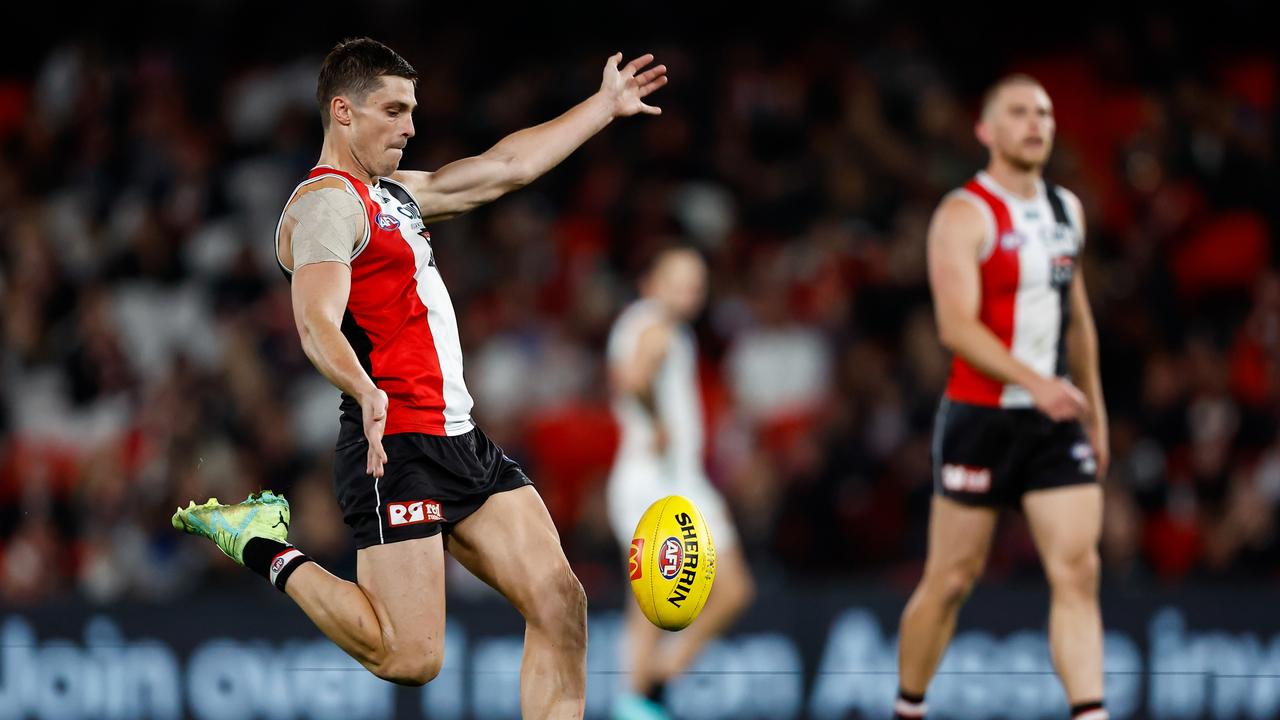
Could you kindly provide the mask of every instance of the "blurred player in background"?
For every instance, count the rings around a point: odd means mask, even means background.
[[[669,249],[659,254],[640,283],[642,297],[624,310],[609,335],[607,352],[614,411],[621,428],[621,439],[608,484],[607,501],[610,524],[622,548],[629,549],[638,520],[653,502],[670,494],[688,497],[702,511],[718,552],[716,579],[707,604],[696,621],[664,645],[661,630],[651,624],[635,603],[627,603],[625,646],[629,657],[629,690],[614,707],[614,720],[643,720],[667,718],[661,702],[666,683],[687,668],[707,642],[725,630],[751,601],[755,589],[724,501],[706,476],[703,465],[704,435],[695,338],[688,324],[703,309],[707,291],[706,266],[698,253],[690,249]]]
[[[1049,636],[1052,658],[1076,720],[1103,720],[1103,630],[1097,595],[1102,502],[1099,478],[1105,477],[1108,454],[1108,426],[1098,368],[1096,335],[1079,263],[1085,225],[1081,204],[1073,194],[1041,179],[1052,148],[1055,126],[1051,101],[1040,83],[1018,74],[1000,80],[986,95],[976,133],[991,154],[987,170],[945,198],[935,213],[928,235],[928,266],[940,339],[954,354],[951,376],[936,419],[933,448],[935,494],[931,511],[927,560],[922,580],[903,611],[900,633],[900,692],[894,709],[898,718],[924,718],[926,689],[954,632],[958,611],[984,567],[1001,506],[1022,507],[1051,587]]]
[[[294,314],[304,350],[317,369],[344,393],[334,475],[338,501],[357,543],[357,583],[333,576],[287,543],[288,503],[269,491],[237,504],[193,506],[174,515],[174,525],[214,540],[223,551],[288,594],[327,636],[378,677],[415,686],[432,680],[443,663],[445,618],[444,551],[504,595],[524,615],[527,627],[521,677],[521,711],[524,718],[581,718],[585,699],[586,599],[562,551],[555,527],[529,478],[470,420],[472,401],[464,384],[457,322],[424,224],[466,212],[536,180],[617,117],[660,113],[643,99],[666,83],[665,66],[644,70],[654,58],[647,54],[620,68],[621,54],[608,59],[599,91],[554,120],[510,135],[486,152],[430,172],[398,171],[404,148],[414,132],[416,72],[401,56],[374,40],[343,41],[324,59],[317,90],[325,136],[319,164],[291,196],[277,230],[277,256],[291,282]]]

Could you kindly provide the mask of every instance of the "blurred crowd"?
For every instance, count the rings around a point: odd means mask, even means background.
[[[619,121],[539,182],[476,213],[430,228],[458,312],[476,420],[535,478],[588,592],[609,592],[622,578],[621,552],[607,532],[601,495],[616,439],[601,367],[604,338],[651,252],[675,241],[700,247],[711,265],[711,302],[698,322],[710,475],[729,499],[751,561],[766,582],[867,576],[909,589],[922,560],[930,487],[928,434],[950,361],[936,339],[925,273],[925,229],[936,201],[986,162],[972,131],[978,96],[997,71],[1021,70],[1039,77],[1054,98],[1060,130],[1050,176],[1082,197],[1090,222],[1084,269],[1099,328],[1113,443],[1102,553],[1109,582],[1164,583],[1210,578],[1280,581],[1280,233],[1275,56],[1240,49],[1200,50],[1179,24],[1153,17],[1130,32],[1099,25],[1067,48],[963,64],[900,23],[859,44],[822,32],[764,45],[749,37],[654,47],[673,79],[654,99],[663,116]],[[316,160],[321,139],[313,83],[328,37],[308,54],[223,64],[185,46],[114,47],[78,40],[46,48],[31,76],[0,79],[0,603],[27,604],[72,591],[94,600],[178,597],[210,582],[259,582],[168,526],[175,505],[212,496],[233,500],[262,487],[286,492],[294,506],[294,542],[350,578],[354,554],[331,492],[330,456],[337,426],[337,394],[302,356],[271,238],[284,200]],[[403,166],[429,170],[554,115],[595,90],[607,52],[583,49],[497,65],[474,34],[454,28],[396,48],[419,68],[417,131]],[[1040,573],[1029,534],[1016,513],[1003,522],[988,577],[1015,579]]]

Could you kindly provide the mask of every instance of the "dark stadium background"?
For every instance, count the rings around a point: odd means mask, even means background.
[[[619,121],[538,183],[468,217],[430,228],[458,314],[477,419],[536,479],[593,604],[590,717],[602,717],[618,668],[611,640],[623,597],[621,556],[607,533],[600,495],[614,440],[600,366],[604,337],[645,256],[672,239],[703,247],[712,268],[712,303],[698,323],[712,478],[728,497],[761,587],[759,605],[680,690],[683,717],[884,717],[892,700],[895,617],[920,571],[929,494],[928,431],[947,367],[933,331],[924,273],[923,232],[933,205],[984,162],[971,130],[978,94],[997,75],[1019,69],[1041,78],[1055,101],[1060,131],[1050,175],[1082,196],[1090,222],[1085,271],[1098,322],[1113,449],[1102,552],[1113,717],[1280,717],[1280,528],[1280,172],[1276,163],[1278,63],[1262,5],[1228,1],[1175,10],[1048,3],[947,6],[866,1],[816,3],[449,8],[411,2],[275,5],[212,2],[38,7],[9,26],[0,60],[0,717],[511,717],[518,618],[456,567],[450,567],[451,661],[428,690],[390,693],[343,664],[290,604],[207,545],[174,534],[167,518],[179,501],[275,488],[294,502],[294,541],[338,573],[354,577],[353,554],[330,491],[329,460],[337,400],[298,349],[285,281],[273,266],[271,236],[283,200],[319,155],[320,129],[312,97],[318,60],[337,39],[367,33],[392,45],[420,70],[416,132],[403,165],[431,169],[558,113],[595,90],[607,54],[654,51],[673,79],[656,97],[662,117]],[[950,699],[956,717],[1060,717],[1066,712],[1040,637],[1045,599],[1033,546],[1018,516],[1003,521],[988,572],[931,698]],[[251,648],[272,685],[238,685]],[[274,697],[274,705],[225,705],[231,696]]]

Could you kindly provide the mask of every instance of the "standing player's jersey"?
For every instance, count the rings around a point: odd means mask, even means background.
[[[341,330],[374,383],[389,395],[386,435],[410,432],[456,437],[473,429],[470,413],[473,403],[463,380],[462,356],[455,312],[436,264],[432,245],[415,200],[403,185],[384,177],[371,187],[348,173],[326,166],[319,166],[296,188],[289,202],[305,187],[326,178],[339,177],[365,208],[365,231],[351,258],[351,287]],[[344,418],[361,423],[360,403],[343,393],[341,408]],[[280,225],[275,233],[278,253]]]
[[[1003,189],[984,171],[953,193],[973,203],[988,220],[988,232],[981,250],[981,295],[980,320],[1009,348],[1013,356],[1046,377],[1066,377],[1066,331],[1069,324],[1070,288],[1076,261],[1083,244],[1082,219],[1076,216],[1067,190],[1042,182],[1034,199],[1019,198]],[[1021,386],[1004,384],[987,376],[956,355],[945,395],[954,401],[984,406],[1033,407],[1031,395]]]
[[[701,477],[704,473],[702,458],[704,434],[701,401],[697,377],[697,353],[692,331],[683,323],[674,328],[665,357],[653,381],[654,400],[658,417],[666,432],[667,442],[664,463],[665,469],[682,477]],[[622,432],[615,463],[620,465],[632,462],[651,463],[654,458],[655,428],[649,414],[635,397],[628,394],[614,394],[613,407]],[[607,354],[610,365],[621,362],[634,353],[641,334],[652,325],[664,321],[663,312],[653,300],[639,300],[630,305],[618,318],[609,335]]]

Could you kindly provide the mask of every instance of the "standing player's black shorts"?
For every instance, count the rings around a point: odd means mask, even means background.
[[[1096,461],[1093,449],[1079,421],[1055,422],[1035,408],[1000,408],[960,403],[943,398],[937,414],[932,445],[932,458],[935,493],[966,504],[991,507],[1018,506],[1023,495],[1031,491],[1096,482]]]
[[[374,545],[427,537],[447,531],[474,512],[492,495],[532,484],[526,473],[477,427],[464,434],[450,437],[413,433],[386,435],[382,442],[387,455],[383,477],[377,479],[366,473],[368,444],[361,425],[344,417],[341,424],[334,465],[335,492],[346,523],[353,529],[357,550]]]

